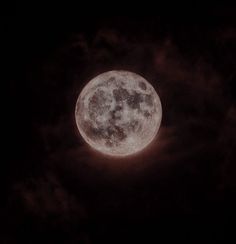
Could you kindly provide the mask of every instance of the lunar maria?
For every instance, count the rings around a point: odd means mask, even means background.
[[[135,73],[126,71],[118,71],[114,70],[100,74],[87,83],[80,94],[76,103],[75,116],[77,126],[80,133],[84,140],[94,149],[104,154],[115,156],[127,156],[138,152],[144,149],[155,138],[160,126],[162,115],[162,108],[160,99],[152,85],[139,75]]]

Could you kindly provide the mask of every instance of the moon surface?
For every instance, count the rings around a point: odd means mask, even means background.
[[[118,71],[114,70],[100,74],[87,83],[80,94],[76,103],[75,116],[77,126],[80,133],[84,140],[94,149],[104,154],[115,156],[127,156],[138,152],[144,149],[155,138],[160,126],[162,115],[162,109],[160,99],[153,87],[142,77],[136,73],[125,71]]]

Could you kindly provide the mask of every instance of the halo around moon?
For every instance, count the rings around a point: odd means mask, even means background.
[[[104,154],[115,156],[127,156],[138,152],[146,148],[155,137],[159,129],[162,116],[162,108],[160,99],[153,86],[142,77],[136,73],[125,71],[118,71],[114,70],[100,74],[87,83],[80,94],[76,103],[75,116],[77,126],[80,133],[84,140],[94,149]]]

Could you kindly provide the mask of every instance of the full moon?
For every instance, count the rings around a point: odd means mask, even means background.
[[[121,157],[130,155],[139,152],[148,146],[155,137],[159,129],[162,116],[162,108],[160,99],[152,85],[139,75],[135,73],[126,71],[118,71],[114,70],[100,74],[87,83],[80,94],[76,103],[75,114],[76,123],[79,131],[84,140],[94,149],[104,154]]]

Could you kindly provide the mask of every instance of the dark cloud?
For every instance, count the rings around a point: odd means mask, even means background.
[[[43,219],[47,219],[50,215],[58,217],[58,222],[69,221],[76,215],[81,217],[83,221],[86,217],[86,212],[81,204],[77,202],[75,198],[65,190],[55,177],[51,175],[47,175],[42,178],[35,178],[27,180],[25,184],[20,183],[14,186],[14,191],[20,198],[25,209],[31,214]]]
[[[63,242],[64,240],[70,241],[74,240],[85,243],[88,243],[89,239],[86,226],[88,215],[83,203],[76,197],[66,189],[62,185],[54,174],[47,173],[40,177],[35,177],[29,178],[15,184],[9,197],[8,205],[6,214],[10,215],[9,217],[9,221],[6,226],[9,228],[5,234],[12,235],[18,240],[40,243],[49,239],[58,239]]]
[[[186,26],[179,26],[177,35],[175,28],[163,31],[159,24],[151,23],[151,28],[141,25],[138,29],[129,24],[127,28],[111,27],[104,23],[91,31],[79,31],[73,34],[41,64],[30,76],[29,81],[33,80],[35,85],[30,85],[33,107],[31,132],[35,142],[28,149],[34,149],[31,157],[25,159],[27,165],[32,165],[32,158],[40,157],[36,160],[39,170],[32,170],[30,166],[11,184],[11,192],[8,202],[8,212],[15,211],[10,220],[18,222],[10,225],[16,234],[19,225],[34,226],[32,232],[46,236],[48,231],[55,231],[56,235],[61,232],[62,239],[71,236],[66,243],[79,240],[83,243],[89,243],[91,236],[96,239],[110,237],[117,232],[143,230],[145,223],[150,227],[153,220],[164,230],[176,229],[173,225],[169,227],[165,225],[171,218],[189,216],[190,224],[194,230],[200,225],[207,229],[207,225],[214,225],[215,216],[225,216],[233,212],[233,197],[236,188],[234,159],[236,110],[232,81],[236,78],[228,44],[234,37],[235,30],[230,27],[225,30],[221,28],[205,31],[201,25],[197,31]],[[88,81],[99,73],[114,69],[123,69],[135,72],[145,77],[156,89],[160,96],[163,108],[163,119],[159,133],[154,142],[143,152],[122,160],[103,156],[88,147],[81,138],[75,125],[74,112],[76,100],[83,86]],[[198,43],[198,35],[206,35],[206,40]],[[179,224],[186,229],[188,224]],[[223,221],[217,228],[221,229]],[[116,225],[121,222],[121,227]]]

